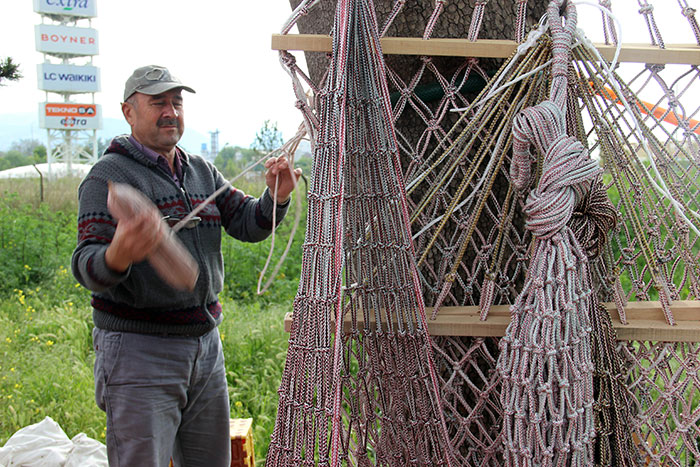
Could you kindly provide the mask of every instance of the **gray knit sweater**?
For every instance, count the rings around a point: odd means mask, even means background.
[[[202,335],[219,324],[222,318],[218,295],[223,285],[223,261],[221,253],[221,227],[238,240],[254,242],[264,240],[271,233],[273,201],[267,189],[258,200],[234,188],[225,191],[199,213],[202,220],[194,229],[181,229],[177,235],[199,264],[200,274],[193,292],[175,290],[161,279],[147,261],[134,264],[124,273],[117,273],[106,266],[104,254],[115,232],[116,223],[107,209],[107,181],[130,184],[150,198],[164,216],[182,218],[224,183],[224,178],[213,165],[202,158],[182,152],[182,189],[177,185],[171,176],[132,145],[125,135],[114,139],[102,158],[94,166],[79,186],[78,243],[72,257],[72,271],[77,280],[92,292],[93,319],[97,327],[111,330],[155,334]],[[277,208],[276,218],[281,221],[287,210],[288,203]]]

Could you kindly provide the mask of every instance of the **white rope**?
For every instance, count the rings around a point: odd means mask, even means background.
[[[613,20],[617,30],[617,35],[618,39],[616,43],[616,47],[614,56],[609,68],[605,68],[608,74],[608,78],[612,80],[612,72],[617,66],[622,43],[621,39],[622,29],[621,24],[617,17],[611,12],[611,10],[599,4],[586,1],[572,2],[576,5],[585,5],[594,7],[598,9]],[[577,40],[584,38],[580,41],[591,48],[593,45],[586,37],[583,31],[579,28],[577,28],[575,34]],[[605,61],[601,59],[600,55],[596,55],[603,64]]]
[[[653,154],[648,145],[647,140],[642,131],[636,118],[633,118],[634,130],[646,153],[654,174],[658,180],[658,183],[650,173],[644,164],[640,164],[651,183],[652,187],[663,197],[669,201],[678,215],[696,235],[700,236],[700,232],[697,228],[688,218],[683,210],[683,206],[678,202],[670,192],[663,179],[655,163]],[[608,81],[613,88],[619,100],[630,115],[635,115],[627,98],[620,88],[617,82],[613,77],[613,65],[609,66],[592,43],[585,35],[581,29],[577,28],[575,34],[577,39],[594,54],[608,75]],[[622,37],[621,25],[618,19],[614,16],[610,10],[599,5],[586,2],[576,2],[576,4],[590,5],[599,9],[612,19],[618,31],[618,38]],[[616,48],[616,52],[613,61],[614,65],[617,60],[622,40],[619,40]],[[688,213],[700,221],[700,214],[688,208]]]
[[[495,89],[499,84],[502,78],[508,74],[510,70],[520,58],[528,51],[530,47],[534,46],[539,38],[548,30],[548,22],[545,14],[541,19],[537,29],[530,31],[526,40],[516,48],[516,52],[509,62],[504,70],[498,77],[491,87],[493,88],[487,95],[475,104],[460,108],[454,108],[449,111],[454,112],[462,112],[466,110],[470,107],[475,107],[482,104],[503,90],[516,83],[543,69],[553,62],[551,60],[542,65]]]

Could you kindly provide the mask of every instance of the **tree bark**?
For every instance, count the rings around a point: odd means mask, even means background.
[[[479,38],[486,39],[515,39],[515,22],[517,15],[515,0],[490,0],[487,4]],[[389,28],[386,35],[390,37],[421,37],[435,6],[435,0],[408,0],[400,13]],[[467,38],[473,11],[472,0],[449,0],[445,5],[445,11],[441,14],[431,37],[438,38]],[[301,34],[330,34],[332,30],[337,0],[320,1],[306,16],[300,18],[297,24]],[[327,54],[308,51],[305,55],[311,78],[316,82],[320,81],[328,66]],[[386,57],[387,63],[392,69],[399,70],[404,69],[409,72],[417,67],[414,63],[419,57],[404,57],[393,55]],[[546,10],[547,2],[541,1],[529,1],[527,27],[537,23]],[[382,28],[394,4],[394,0],[376,0],[375,5],[378,23]],[[290,5],[294,10],[302,0],[290,0]]]

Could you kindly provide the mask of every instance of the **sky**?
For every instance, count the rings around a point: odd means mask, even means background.
[[[123,97],[124,83],[134,69],[147,64],[164,65],[182,81],[196,90],[196,94],[184,93],[186,130],[193,129],[207,136],[209,131],[220,130],[219,145],[229,144],[248,147],[265,120],[275,121],[286,138],[293,136],[302,120],[299,112],[294,106],[294,97],[290,79],[279,63],[277,52],[270,48],[271,34],[278,33],[291,12],[288,0],[257,0],[253,2],[222,0],[185,1],[97,0],[97,18],[92,19],[92,27],[99,31],[99,54],[92,59],[101,72],[101,92],[95,95],[95,102],[101,104],[104,118],[122,119],[120,103]],[[0,116],[31,112],[37,114],[37,103],[45,101],[45,92],[37,89],[36,65],[43,62],[43,54],[35,51],[34,25],[41,23],[40,15],[34,12],[31,0],[4,1],[0,15],[0,57],[11,57],[21,65],[22,79],[0,87]],[[89,102],[87,94],[73,96],[75,101]],[[58,95],[50,94],[52,102],[61,102]],[[38,130],[34,133],[45,134],[45,130]]]
[[[291,12],[288,0],[258,0],[251,2],[220,0],[185,1],[97,0],[98,17],[92,20],[92,27],[98,29],[100,53],[92,61],[101,71],[101,91],[94,99],[101,104],[104,118],[122,119],[120,107],[124,83],[134,69],[145,64],[165,65],[185,83],[198,91],[194,96],[184,92],[186,127],[208,137],[209,131],[220,130],[219,143],[248,147],[265,120],[276,121],[285,138],[293,136],[302,119],[295,106],[290,79],[279,63],[277,52],[270,49],[271,34],[278,32]],[[22,113],[37,113],[37,103],[45,101],[45,92],[37,90],[36,65],[43,61],[43,55],[35,51],[34,26],[41,22],[40,15],[34,12],[30,0],[4,2],[0,19],[0,57],[11,57],[21,64],[24,79],[0,87],[0,118]],[[666,43],[691,43],[695,40],[676,0],[647,0],[656,7],[655,16]],[[613,10],[622,20],[622,42],[649,43],[649,33],[639,12],[639,3],[632,0],[613,0]],[[582,4],[579,9],[579,24],[594,41],[602,40],[600,11]],[[700,0],[687,0],[688,5],[700,10]],[[303,64],[303,53],[294,55]]]

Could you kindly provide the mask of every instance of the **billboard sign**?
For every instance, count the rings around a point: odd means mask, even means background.
[[[97,130],[102,128],[101,106],[97,104],[55,103],[39,103],[39,119],[40,127],[46,129],[85,130]]]
[[[37,51],[49,54],[55,54],[75,56],[90,56],[98,54],[98,37],[97,30],[93,28],[70,27],[61,25],[37,24],[35,28],[36,47]]]
[[[38,13],[52,15],[58,15],[75,16],[85,18],[92,18],[97,16],[96,7],[96,0],[34,0],[34,11]]]
[[[58,64],[42,63],[37,66],[38,89],[46,91],[69,93],[91,93],[100,91],[100,73],[98,68],[93,66],[82,66]]]

